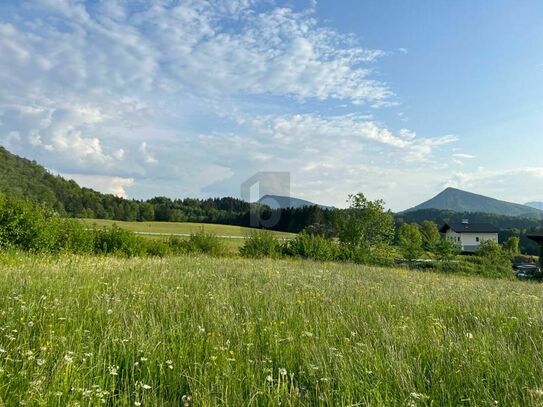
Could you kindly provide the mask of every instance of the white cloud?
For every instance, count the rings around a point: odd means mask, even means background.
[[[158,162],[157,161],[152,154],[148,151],[146,142],[142,142],[140,145],[139,150],[141,153],[143,157],[145,163],[150,164],[155,164]]]
[[[455,140],[455,136],[422,137],[409,129],[392,130],[369,113],[373,107],[397,104],[392,90],[378,78],[377,63],[389,53],[363,46],[354,37],[326,27],[316,17],[314,5],[299,11],[280,2],[250,0],[109,1],[85,2],[74,0],[38,0],[14,7],[0,18],[0,140],[15,152],[34,159],[65,174],[86,174],[78,179],[124,195],[127,187],[135,197],[200,195],[202,189],[213,195],[238,193],[240,182],[258,170],[287,170],[292,172],[296,193],[340,205],[345,194],[366,188],[396,199],[399,193],[394,189],[398,179],[421,179],[416,171],[433,167],[440,150]],[[339,106],[353,114],[329,114]]]
[[[496,198],[514,202],[523,203],[530,201],[543,201],[543,167],[524,167],[526,168],[504,169],[493,169],[479,168],[475,171],[454,173],[452,177],[448,179],[445,186],[449,186],[468,190]]]
[[[127,197],[126,188],[130,187],[134,185],[134,179],[111,176],[103,176],[83,174],[73,174],[61,173],[60,175],[68,179],[72,179],[82,186],[96,190],[105,193],[109,193],[121,197]]]

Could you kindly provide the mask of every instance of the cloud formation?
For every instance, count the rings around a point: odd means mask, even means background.
[[[258,170],[291,170],[295,184],[292,193],[338,205],[336,197],[365,187],[374,192],[390,189],[399,174],[416,179],[421,169],[436,165],[435,154],[457,139],[451,135],[419,136],[409,129],[392,130],[369,113],[379,107],[398,103],[390,86],[379,79],[378,65],[388,52],[363,46],[351,35],[334,31],[317,19],[312,2],[305,7],[254,0],[153,0],[123,1],[38,0],[5,6],[0,21],[0,83],[6,84],[0,88],[0,142],[17,153],[39,160],[46,166],[102,190],[133,197],[238,194],[240,182]],[[347,113],[334,112],[340,106],[346,107]]]

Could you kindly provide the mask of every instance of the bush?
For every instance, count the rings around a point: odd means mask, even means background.
[[[267,231],[254,231],[247,236],[242,247],[240,247],[239,251],[242,256],[252,258],[273,257],[277,257],[281,255],[281,243],[273,235],[273,234]]]
[[[90,254],[94,253],[95,247],[95,240],[96,234],[91,230],[87,230],[84,224],[78,220],[57,218],[54,226],[56,235],[56,244],[52,251],[55,252],[63,251],[78,254]]]
[[[196,253],[202,253],[209,254],[217,256],[225,254],[226,251],[223,242],[215,234],[206,232],[203,229],[198,232],[190,235],[189,239],[185,243],[187,252]]]
[[[146,239],[145,246],[145,251],[147,255],[151,256],[160,257],[164,257],[172,253],[172,249],[168,242],[165,242],[161,240],[150,239]]]
[[[292,256],[297,256],[299,257],[322,261],[328,261],[338,259],[339,249],[336,243],[319,235],[311,235],[305,232],[302,232],[293,239],[287,242],[284,247],[285,254]]]
[[[98,254],[114,254],[128,257],[141,256],[146,254],[146,243],[143,238],[139,237],[131,232],[123,229],[115,225],[110,228],[99,229],[95,230],[95,239],[94,252]]]
[[[186,254],[188,251],[188,247],[187,240],[176,236],[171,236],[168,240],[168,246],[170,253],[178,255],[181,254]]]
[[[353,263],[389,267],[394,266],[397,255],[392,247],[386,243],[382,243],[369,248],[352,246],[347,244],[341,244],[338,249],[338,259],[342,261],[355,262]]]

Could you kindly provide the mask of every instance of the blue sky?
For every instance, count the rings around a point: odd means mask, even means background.
[[[37,0],[25,2],[3,1],[0,10],[0,144],[86,186],[132,198],[240,195],[240,184],[258,171],[289,171],[292,195],[330,205],[343,206],[348,193],[363,192],[371,198],[383,198],[393,210],[404,209],[427,199],[448,185],[517,202],[543,199],[543,134],[543,3],[539,1],[387,1],[153,0]]]

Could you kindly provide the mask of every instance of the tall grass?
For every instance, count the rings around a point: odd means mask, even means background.
[[[216,405],[242,406],[313,405],[434,405],[521,406],[540,405],[543,400],[543,315],[541,311],[543,296],[541,285],[502,280],[494,280],[294,260],[255,260],[203,257],[136,258],[23,255],[4,253],[0,258],[0,405],[64,406],[69,405],[151,406]]]

